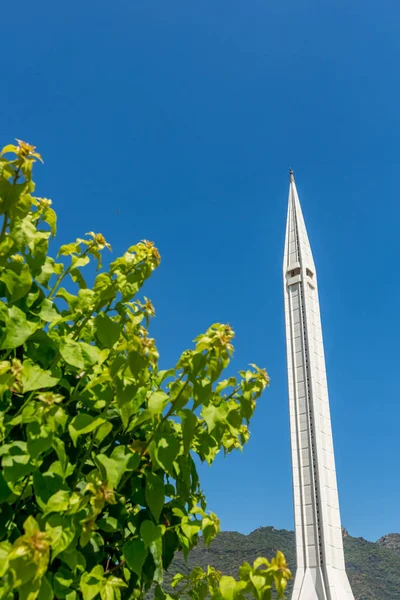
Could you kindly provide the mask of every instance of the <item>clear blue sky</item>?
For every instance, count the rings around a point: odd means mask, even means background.
[[[386,533],[400,531],[399,433],[400,429],[399,376],[399,227],[400,213],[398,191],[400,120],[400,8],[398,2],[331,0],[268,2],[261,0],[71,0],[67,2],[21,0],[17,8],[10,1],[2,7],[2,58],[0,104],[0,139],[2,145],[17,137],[37,145],[46,163],[37,169],[38,194],[52,198],[59,215],[59,243],[66,243],[90,230],[103,232],[116,255],[141,238],[154,240],[162,253],[163,263],[146,289],[158,312],[151,329],[160,346],[162,366],[170,366],[196,335],[215,321],[229,322],[236,332],[235,370],[253,362],[268,368],[272,384],[261,400],[252,425],[252,440],[243,454],[218,460],[213,469],[201,469],[210,508],[220,515],[223,528],[247,532],[264,525],[293,528],[291,475],[281,270],[288,190],[288,168],[293,167],[318,270],[343,525],[354,535],[374,540]]]

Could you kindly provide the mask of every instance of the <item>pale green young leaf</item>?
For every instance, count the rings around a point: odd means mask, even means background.
[[[69,548],[73,541],[74,541],[76,530],[73,517],[69,516],[63,516],[58,513],[54,513],[46,518],[45,530],[49,535],[51,542],[51,547],[52,549],[51,556],[53,562],[57,556]]]
[[[202,415],[207,425],[210,434],[214,429],[217,424],[225,421],[228,414],[228,407],[224,404],[217,406],[211,404],[202,408]]]
[[[191,521],[186,517],[181,523],[181,528],[183,532],[188,539],[191,544],[192,544],[195,538],[199,533],[201,529],[201,523],[197,521]]]
[[[58,256],[71,256],[75,254],[79,254],[80,252],[80,245],[77,241],[72,243],[61,246],[58,252]]]
[[[44,287],[47,288],[52,275],[61,275],[64,267],[61,263],[56,263],[53,258],[47,256],[44,263],[41,267],[39,274],[37,274],[35,278],[37,282]]]
[[[12,547],[11,543],[7,541],[4,541],[0,542],[0,578],[4,575],[8,568],[8,556],[10,551]]]
[[[234,578],[230,576],[222,576],[219,584],[221,595],[224,600],[235,600],[237,594],[236,587],[236,582]]]
[[[57,291],[56,296],[57,298],[61,298],[65,300],[70,308],[70,309],[75,310],[79,302],[79,301],[78,297],[68,292],[63,288],[61,288]]]
[[[67,510],[69,506],[70,497],[70,493],[65,490],[60,490],[48,499],[45,509],[45,515],[53,512],[63,512]]]
[[[44,213],[43,215],[43,219],[50,227],[51,232],[53,237],[56,235],[57,229],[57,217],[55,212],[52,208],[48,207]]]
[[[104,570],[100,565],[95,567],[94,567],[90,573],[86,572],[83,573],[80,580],[80,585],[82,592],[83,600],[92,600],[99,594],[102,587]]]
[[[185,579],[185,575],[184,575],[181,573],[176,573],[173,577],[170,584],[171,586],[171,587],[175,588],[181,581]]]
[[[165,392],[158,390],[151,395],[148,401],[148,409],[150,413],[154,416],[162,413],[163,410],[167,404],[169,400],[169,396]]]
[[[121,579],[112,575],[111,575],[104,581],[100,590],[100,594],[101,600],[121,600],[121,595],[120,588],[127,587],[127,584]]]
[[[77,269],[87,265],[90,261],[90,259],[88,255],[87,255],[79,257],[80,256],[73,256],[72,259],[72,265],[73,269]]]
[[[51,322],[59,317],[59,313],[56,308],[54,303],[50,299],[45,298],[42,302],[40,311],[38,316],[43,320],[47,322]]]

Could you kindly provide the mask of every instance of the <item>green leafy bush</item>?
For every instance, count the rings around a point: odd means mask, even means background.
[[[0,155],[0,214],[4,217],[0,237],[0,582],[0,599],[78,600],[141,598],[152,588],[159,599],[168,596],[162,589],[163,574],[179,549],[187,556],[201,535],[207,545],[219,531],[219,521],[215,514],[207,512],[193,456],[211,464],[218,453],[242,448],[249,437],[248,425],[258,398],[269,382],[266,372],[254,366],[237,377],[220,380],[232,354],[233,331],[226,325],[216,324],[196,339],[194,349],[185,351],[174,368],[159,371],[157,348],[147,329],[154,310],[150,300],[136,298],[140,288],[160,262],[160,254],[151,242],[141,241],[111,263],[108,270],[100,271],[102,251],[110,248],[101,234],[92,233],[60,248],[56,260],[48,255],[49,238],[56,233],[56,215],[49,200],[33,196],[32,166],[40,157],[33,146],[20,142],[5,147]],[[251,591],[258,600],[270,598],[273,585],[282,593],[290,573],[280,552],[270,563],[264,559],[241,568],[238,582],[213,570],[195,570],[188,576],[175,576],[174,584],[180,592],[199,599],[208,596],[230,600]],[[93,259],[99,271],[91,288],[86,282],[82,270]]]

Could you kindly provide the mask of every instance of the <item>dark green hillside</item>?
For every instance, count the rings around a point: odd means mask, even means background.
[[[182,556],[178,556],[171,567],[169,577],[176,572],[186,572],[196,566],[205,567],[209,564],[222,571],[226,574],[236,575],[239,565],[246,561],[251,561],[260,555],[271,557],[277,549],[283,551],[293,572],[295,563],[295,552],[294,533],[286,530],[277,530],[272,527],[259,528],[247,536],[234,532],[222,532],[207,550],[202,543],[193,551],[187,565]],[[344,542],[347,570],[356,600],[400,600],[400,545],[396,545],[400,537],[393,534],[384,538],[390,538],[390,544],[381,541],[374,543],[368,542],[361,538],[354,538],[344,533]],[[290,598],[290,587],[287,597]]]

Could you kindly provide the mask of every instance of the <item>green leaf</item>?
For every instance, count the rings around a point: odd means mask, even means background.
[[[228,409],[225,403],[220,405],[221,406],[216,406],[211,404],[202,408],[202,415],[207,425],[209,433],[213,431],[217,423],[225,421],[228,413]]]
[[[92,366],[103,359],[104,355],[100,349],[84,342],[78,342],[69,337],[67,337],[61,341],[59,350],[62,357],[68,364],[77,368],[77,369],[84,370]]]
[[[198,422],[198,418],[196,416],[191,410],[187,409],[183,409],[181,412],[182,434],[183,438],[184,452],[187,453],[190,449],[196,427]]]
[[[56,374],[50,371],[42,369],[39,365],[35,364],[29,359],[24,361],[23,366],[22,377],[21,377],[24,393],[38,389],[54,387],[60,380],[60,373]]]
[[[68,465],[68,458],[66,454],[64,442],[59,438],[55,437],[52,442],[53,447],[55,450],[57,454],[63,472],[65,473]]]
[[[68,427],[69,432],[74,445],[75,447],[77,444],[77,438],[82,435],[92,432],[105,422],[105,419],[98,417],[94,417],[88,414],[84,413],[80,413],[72,420]]]
[[[110,487],[115,488],[117,487],[124,472],[133,470],[137,468],[140,462],[140,455],[137,453],[132,453],[126,446],[118,445],[113,451],[110,458],[103,454],[96,456],[96,460],[104,467],[106,473],[107,481]]]
[[[128,363],[131,370],[133,376],[136,377],[141,371],[145,369],[148,364],[148,359],[136,351],[131,351],[128,355]]]
[[[139,539],[135,539],[125,543],[122,549],[126,561],[129,568],[141,578],[142,569],[143,565],[148,553],[148,551],[143,541]]]
[[[207,547],[210,544],[216,536],[219,530],[219,525],[213,520],[206,516],[202,521],[202,529],[204,542]]]
[[[51,471],[48,471],[43,474],[38,470],[36,470],[33,475],[33,487],[37,503],[42,510],[45,510],[48,500],[58,491],[66,487],[59,475]]]
[[[0,577],[2,577],[6,572],[8,568],[8,556],[12,546],[8,541],[2,541],[4,542],[0,542]]]
[[[49,581],[45,575],[41,580],[40,588],[38,596],[37,595],[37,600],[53,600],[54,596],[53,590],[51,585]]]
[[[100,295],[103,300],[108,300],[114,297],[115,293],[115,289],[113,287],[113,282],[109,274],[110,273],[99,273],[96,278],[93,289],[95,293]]]
[[[158,441],[157,446],[157,458],[159,463],[166,471],[169,475],[174,476],[174,469],[173,464],[180,451],[181,447],[181,443],[175,436],[171,435],[166,435]]]
[[[52,445],[53,433],[49,427],[45,425],[42,425],[36,421],[35,421],[28,424],[26,429],[27,433],[27,447],[28,451],[32,458],[36,459],[42,453],[49,449]]]
[[[185,575],[184,575],[181,573],[176,573],[173,577],[170,584],[171,586],[171,587],[175,588],[181,581],[185,579]]]
[[[112,431],[113,427],[112,423],[108,422],[104,422],[98,429],[95,434],[95,441],[97,445],[100,445],[102,441],[106,438],[108,434]]]
[[[28,581],[21,585],[18,590],[18,596],[19,600],[36,600],[40,592],[41,584],[41,579],[39,578],[35,580]]]
[[[153,542],[162,537],[165,527],[160,525],[156,526],[153,521],[146,520],[141,523],[140,529],[140,535],[146,547],[150,545]]]
[[[82,591],[83,600],[93,600],[101,590],[104,577],[103,578],[104,571],[102,566],[98,565],[99,566],[94,567],[90,573],[86,572],[82,574],[80,582],[80,586]]]
[[[199,531],[201,530],[201,526],[200,522],[194,521],[190,521],[185,518],[186,519],[182,521],[181,525],[181,529],[188,539],[190,543],[193,543],[193,541],[196,535],[198,535]]]
[[[112,348],[113,346],[118,340],[122,330],[122,326],[118,323],[114,321],[109,316],[104,313],[99,313],[95,320],[96,330],[96,334],[99,340],[104,347],[108,348]]]
[[[34,470],[31,457],[27,451],[27,444],[23,442],[14,442],[8,449],[8,453],[3,457],[2,464],[4,479],[9,483],[15,482],[29,474]]]
[[[222,576],[219,583],[220,591],[223,600],[235,600],[239,592],[241,592],[246,586],[246,582],[237,582],[233,577],[229,576]]]
[[[71,256],[71,255],[80,253],[80,247],[79,242],[75,242],[61,246],[58,252],[58,256],[64,255],[65,256]]]
[[[57,598],[65,599],[71,590],[70,589],[74,581],[74,576],[72,572],[68,569],[62,566],[58,568],[56,573],[54,574],[53,581],[54,592]]]
[[[57,220],[56,213],[51,207],[47,208],[43,216],[43,220],[49,224],[53,238],[56,235],[57,227],[56,228]]]
[[[14,269],[10,268],[4,270],[0,277],[0,281],[4,282],[9,293],[8,295],[9,301],[13,303],[25,296],[26,296],[30,289],[32,284],[32,278],[28,264],[21,265],[18,263],[14,265]]]
[[[11,489],[4,478],[3,474],[0,470],[0,504],[5,503],[9,499],[12,494],[12,490]]]
[[[147,473],[146,478],[145,497],[151,512],[154,517],[156,521],[158,521],[164,504],[164,483],[162,479],[156,475],[152,473]]]
[[[117,384],[117,402],[119,407],[124,429],[128,427],[132,417],[138,413],[140,407],[144,401],[146,394],[146,387],[138,388],[136,384],[130,384],[122,388],[122,386]]]
[[[81,290],[82,289],[86,289],[87,285],[85,280],[79,268],[72,268],[70,271],[70,276],[73,282],[78,284]]]
[[[52,322],[60,316],[53,302],[45,297],[41,304],[41,309],[38,316],[43,320],[47,322]]]
[[[85,363],[83,357],[81,348],[79,343],[69,338],[68,338],[61,341],[60,348],[60,353],[66,363],[77,368],[77,369],[84,370],[85,368]]]
[[[59,556],[60,560],[64,563],[75,573],[77,569],[82,572],[86,570],[86,561],[84,555],[74,547],[74,544],[70,544],[70,547],[65,550],[66,551],[61,552]]]
[[[121,598],[120,588],[127,587],[127,584],[123,580],[112,575],[110,575],[104,583],[100,591],[101,600],[120,600]]]
[[[74,539],[76,530],[72,516],[63,516],[59,514],[53,514],[46,518],[45,530],[49,533],[51,539],[52,555],[52,561],[60,554],[69,548]]]
[[[56,296],[57,298],[61,298],[65,300],[71,310],[75,310],[78,304],[79,304],[79,300],[77,296],[71,294],[64,289],[66,288],[61,288],[57,291]]]
[[[162,412],[169,400],[169,396],[163,391],[160,390],[153,393],[150,397],[148,403],[148,409],[150,413],[154,416],[162,413]]]
[[[149,549],[151,554],[152,554],[155,565],[155,571],[153,576],[153,580],[157,583],[162,583],[163,579],[163,575],[162,552],[162,539],[157,539],[150,544]]]
[[[45,509],[45,513],[58,512],[63,512],[67,510],[69,506],[70,497],[70,493],[64,490],[60,490],[50,497],[46,505]]]
[[[0,349],[13,349],[24,344],[27,339],[34,333],[39,326],[39,324],[28,321],[24,312],[15,306],[6,309],[5,324],[3,331],[3,335],[0,341]]]
[[[31,515],[23,522],[24,531],[26,535],[31,536],[38,532],[39,530],[39,526],[35,518]]]
[[[55,263],[54,259],[48,256],[47,256],[44,263],[41,267],[40,273],[36,277],[36,282],[42,286],[48,288],[49,281],[53,274],[61,275],[63,269],[63,265],[59,263]]]
[[[90,257],[86,255],[87,256],[76,257],[72,257],[72,263],[71,263],[74,270],[77,269],[81,268],[87,265],[90,261]]]
[[[104,517],[98,520],[96,523],[101,531],[110,532],[114,533],[120,531],[122,528],[121,524],[118,521],[115,517],[107,516],[109,517]]]

